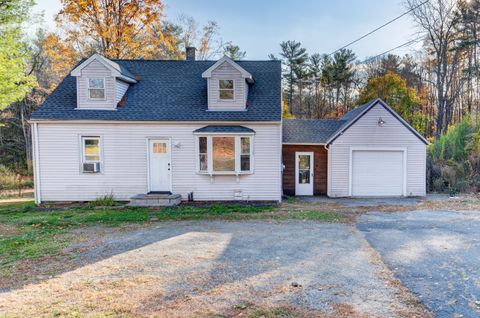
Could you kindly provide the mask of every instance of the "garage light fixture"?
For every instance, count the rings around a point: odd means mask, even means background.
[[[380,117],[378,120],[378,126],[383,127],[385,123],[385,121]]]

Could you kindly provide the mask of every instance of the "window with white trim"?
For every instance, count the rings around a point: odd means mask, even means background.
[[[101,100],[105,99],[105,79],[103,78],[89,78],[88,81],[88,88],[89,98],[95,100]]]
[[[197,158],[198,172],[212,174],[248,174],[253,172],[252,169],[253,165],[252,136],[218,135],[210,135],[208,136],[198,136]]]
[[[234,100],[234,80],[228,80],[220,79],[219,82],[219,99],[222,100]]]
[[[207,137],[199,137],[199,164],[199,171],[202,172],[208,172],[208,152],[207,141]]]
[[[81,138],[82,148],[82,171],[92,173],[92,172],[96,173],[100,172],[100,168],[102,160],[101,145],[101,141],[100,137],[94,136],[90,136]]]
[[[251,155],[250,137],[240,137],[240,145],[241,143],[240,152],[240,170],[243,171],[250,171],[250,167],[251,163],[250,161]]]

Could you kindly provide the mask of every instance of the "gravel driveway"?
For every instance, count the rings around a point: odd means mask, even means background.
[[[357,226],[365,235],[368,241],[381,255],[384,261],[405,286],[418,296],[427,307],[438,317],[480,317],[480,211],[457,212],[447,211],[416,211],[407,213],[369,213],[361,217]]]
[[[163,223],[147,227],[105,228],[101,227],[85,229],[75,232],[79,243],[69,248],[78,254],[78,263],[75,269],[39,283],[28,285],[23,288],[0,294],[0,314],[24,317],[62,315],[164,316],[169,317],[212,316],[216,314],[228,315],[249,306],[294,308],[297,316],[305,315],[337,317],[390,317],[421,316],[422,308],[415,304],[409,293],[393,280],[391,274],[354,226],[343,224],[327,224],[297,221],[280,222],[256,221],[227,222],[223,221],[196,221]]]

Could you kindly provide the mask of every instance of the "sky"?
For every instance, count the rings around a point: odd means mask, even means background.
[[[164,0],[166,7],[165,13],[167,18],[174,21],[181,15],[191,16],[202,25],[212,19],[220,25],[220,36],[225,41],[231,41],[247,53],[246,59],[267,59],[270,52],[278,55],[280,41],[295,40],[301,42],[309,53],[330,53],[399,15],[406,11],[401,0],[298,0],[294,1],[254,0],[233,1],[227,0]],[[360,60],[383,53],[415,38],[416,29],[410,17],[405,16],[350,47]],[[37,0],[35,11],[44,13],[45,26],[49,29],[54,30],[53,16],[61,9],[60,0]],[[412,53],[415,47],[406,47],[391,52],[398,54]]]

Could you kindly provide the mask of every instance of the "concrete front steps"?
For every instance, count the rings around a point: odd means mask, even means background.
[[[128,206],[139,206],[143,207],[152,206],[175,206],[181,204],[182,196],[179,194],[165,194],[152,193],[148,194],[139,194],[131,198]]]

